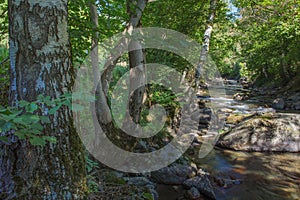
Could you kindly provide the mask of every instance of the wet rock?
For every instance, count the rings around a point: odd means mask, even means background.
[[[160,184],[175,185],[179,185],[183,183],[186,179],[190,178],[195,175],[195,171],[192,167],[187,164],[181,164],[175,163],[169,166],[153,172],[151,173],[151,177],[155,182]]]
[[[198,120],[200,124],[209,124],[211,120],[211,116],[207,114],[200,114],[202,115],[198,116]]]
[[[211,115],[212,113],[212,112],[211,108],[205,108],[201,110],[203,114],[206,114]]]
[[[297,93],[296,93],[288,97],[286,100],[288,102],[287,105],[289,102],[289,108],[291,109],[300,110],[300,92],[299,92]]]
[[[272,108],[277,109],[284,109],[285,105],[285,103],[283,99],[282,98],[278,98],[274,100],[272,104]]]
[[[300,102],[296,102],[295,104],[294,102],[294,109],[296,110],[300,110]]]
[[[300,139],[299,135],[300,131],[300,115],[294,114],[277,114],[272,116],[257,116],[253,118],[247,120],[239,124],[229,132],[221,135],[217,143],[218,147],[222,147],[236,150],[251,151],[268,151],[291,152],[300,152]]]
[[[199,169],[197,177],[191,178],[183,182],[183,187],[187,189],[190,189],[194,187],[202,194],[211,199],[216,199],[215,194],[213,190],[213,188],[210,182],[209,175],[209,174],[200,170]]]
[[[200,198],[201,196],[200,192],[196,189],[198,188],[193,187],[187,191],[186,194],[187,199],[192,200],[196,200]]]
[[[222,113],[231,113],[234,111],[232,109],[226,108],[221,108],[220,111]]]
[[[237,101],[241,101],[249,99],[250,95],[249,97],[249,94],[243,93],[237,93],[233,95],[233,99]]]

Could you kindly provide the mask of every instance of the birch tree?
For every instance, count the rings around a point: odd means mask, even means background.
[[[216,9],[218,1],[219,0],[210,0],[210,4],[208,20],[207,19],[206,29],[204,34],[202,46],[199,63],[198,64],[196,72],[196,88],[198,87],[199,83],[198,83],[200,75],[201,75],[201,71],[205,64],[208,56],[209,50],[210,40],[213,29],[213,24],[216,13]]]
[[[71,62],[71,56],[67,25],[67,0],[50,0],[38,1],[34,0],[20,1],[9,0],[9,28],[10,60],[10,104],[18,108],[20,100],[35,101],[39,95],[48,96],[52,99],[56,99],[67,92],[71,92],[74,79],[74,72]],[[45,147],[37,146],[33,146],[26,140],[20,140],[15,135],[10,136],[10,143],[1,145],[0,158],[0,199],[84,199],[86,194],[85,167],[84,154],[82,144],[73,125],[73,121],[70,109],[64,105],[52,115],[49,114],[49,109],[46,105],[41,108],[41,112],[36,114],[48,116],[50,120],[50,124],[45,124],[42,132],[47,135],[56,137],[57,143],[47,143]]]

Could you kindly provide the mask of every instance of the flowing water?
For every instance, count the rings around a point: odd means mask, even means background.
[[[206,157],[201,159],[197,159],[196,162],[198,166],[207,170],[214,176],[219,177],[229,182],[227,186],[214,187],[218,199],[223,200],[228,199],[244,200],[248,199],[255,200],[277,200],[289,199],[300,200],[300,155],[296,153],[277,153],[239,152],[219,149],[215,149]]]
[[[245,200],[249,199],[254,200],[284,200],[282,199],[300,200],[300,153],[271,153],[249,152],[239,152],[215,148],[207,157],[200,159],[195,158],[195,161],[200,168],[203,168],[210,172],[214,177],[220,177],[223,181],[222,186],[215,186],[215,191],[218,199],[223,200]],[[243,103],[237,102],[232,99],[232,95],[242,88],[235,85],[227,85],[226,87],[227,98],[213,99],[211,100],[217,102],[222,106],[232,109],[236,113],[242,113],[244,114],[266,109],[255,100]]]
[[[205,157],[201,159],[195,158],[194,162],[201,168],[211,173],[213,177],[218,177],[218,179],[222,180],[222,184],[217,184],[218,180],[213,186],[218,200],[300,200],[300,153],[272,153],[250,152],[240,152],[216,148]],[[266,109],[258,101],[254,100],[243,103],[237,102],[232,99],[232,95],[241,89],[241,87],[234,85],[226,85],[226,98],[217,98],[201,97],[219,104],[219,107],[230,108],[236,113],[241,113],[245,114]],[[166,199],[170,200],[175,199],[182,199],[182,191],[180,187],[177,190],[171,187],[163,186],[159,186],[160,199]]]

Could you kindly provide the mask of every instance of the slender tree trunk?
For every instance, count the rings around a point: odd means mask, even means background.
[[[96,90],[96,94],[97,98],[95,103],[96,111],[92,110],[92,112],[97,112],[95,113],[97,117],[102,126],[103,125],[110,123],[112,120],[110,109],[107,103],[107,97],[103,90],[102,82],[101,80],[99,68],[99,64],[98,45],[98,39],[99,35],[97,31],[96,31],[98,27],[98,17],[97,8],[94,4],[90,3],[90,12],[92,23],[93,21],[94,29],[92,38],[91,57],[91,63],[93,68],[94,80],[94,86]],[[97,122],[94,123],[98,123],[98,120]]]
[[[210,0],[210,9],[205,32],[204,35],[203,41],[200,58],[197,68],[195,77],[196,79],[196,89],[199,85],[199,80],[201,73],[201,71],[206,63],[209,51],[210,40],[213,29],[213,23],[216,13],[216,9],[218,1],[216,0]]]
[[[50,0],[38,1],[34,0],[18,1],[9,0],[10,66],[11,64],[10,73],[11,80],[10,89],[10,104],[17,107],[20,100],[34,101],[41,94],[55,99],[66,92],[70,92],[73,85],[74,77],[74,71],[71,65],[71,58],[70,47],[67,29],[67,19],[68,13],[66,0]],[[73,125],[73,121],[71,111],[66,107],[62,107],[53,115],[48,114],[49,107],[43,106],[42,115],[49,116],[51,123],[48,125],[44,125],[44,134],[54,136],[58,139],[56,144],[48,144],[44,147],[40,147],[32,146],[27,140],[20,140],[14,136],[10,136],[10,140],[9,145],[5,144],[1,144],[0,161],[0,199],[63,199],[85,199],[86,191],[85,168],[84,153],[81,141]]]
[[[127,24],[123,34],[131,34],[133,29],[139,27],[142,14],[146,6],[147,0],[128,0],[127,2],[128,8],[128,12],[130,16],[129,22]],[[111,79],[111,74],[115,66],[118,61],[119,57],[113,54],[112,54],[105,64],[104,69],[101,75],[101,81],[103,94],[107,98],[108,93],[109,83]],[[145,58],[141,58],[141,51],[143,50],[139,50],[133,53],[130,53],[129,58],[130,56],[130,66],[135,66],[139,65],[138,63],[145,63]],[[139,106],[130,107],[129,109],[138,114],[133,114],[135,122],[138,122],[140,117],[140,112],[142,103],[139,103],[141,98],[137,96],[137,101],[129,104],[133,105],[131,104],[141,105]],[[131,85],[132,86],[138,83],[140,78],[144,76],[144,69],[131,72],[131,76],[132,80]],[[113,49],[119,49],[123,46],[130,45],[129,49],[135,47],[135,45],[141,45],[137,43],[128,44],[129,41],[125,39],[119,42],[119,44]],[[144,94],[145,88],[142,88],[132,95],[134,96],[138,95],[142,93]],[[137,55],[137,59],[134,59],[135,55]],[[132,78],[136,76],[138,78]],[[128,5],[133,5],[131,7]],[[137,74],[137,76],[134,75]],[[144,81],[141,82],[144,83]],[[144,52],[143,55],[144,57]]]
[[[285,60],[286,54],[284,53],[282,53],[281,58],[281,71],[280,69],[281,73],[280,74],[284,84],[288,82],[289,81],[291,76],[290,77],[289,68],[288,70],[289,66],[288,64]]]
[[[140,87],[133,91],[133,89],[138,85],[145,85],[146,80],[145,57],[144,52],[141,45],[139,41],[131,41],[129,45],[129,50],[130,50],[129,54],[130,76],[130,89],[129,112],[130,116],[135,123],[139,123],[140,120],[143,101],[145,90],[145,86]],[[141,22],[140,22],[143,10],[145,9],[148,0],[130,0],[127,2],[128,6],[128,12],[130,16],[130,19],[128,27],[128,32],[131,33],[133,29],[141,27]],[[135,50],[130,51],[134,48]]]

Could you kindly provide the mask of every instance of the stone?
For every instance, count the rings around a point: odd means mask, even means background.
[[[211,116],[207,114],[202,114],[198,116],[198,120],[200,124],[209,124],[211,120]]]
[[[193,187],[186,192],[186,197],[190,200],[196,200],[200,198],[201,196],[200,192],[196,189],[198,188]]]
[[[283,99],[282,98],[278,98],[274,100],[272,104],[272,108],[277,109],[284,109],[285,105],[285,103]]]
[[[158,198],[158,194],[156,190],[156,184],[151,181],[145,177],[124,177],[124,181],[125,179],[128,185],[134,185],[140,188],[147,188],[147,189],[152,196],[152,198],[153,200],[157,200]]]
[[[258,116],[247,120],[239,124],[229,132],[224,134],[220,136],[216,146],[237,150],[246,151],[265,151],[288,152],[300,152],[300,114],[274,114],[270,116]]]
[[[183,164],[175,163],[169,166],[153,172],[151,174],[151,179],[157,183],[161,184],[174,185],[179,185],[189,178],[191,178],[195,173],[193,167],[192,167],[187,164]]]
[[[234,111],[232,109],[226,108],[222,108],[221,107],[220,112],[225,113],[232,113]]]
[[[211,199],[216,199],[216,197],[212,186],[209,179],[209,174],[200,170],[199,170],[197,176],[189,179],[183,182],[183,187],[190,190],[190,189],[194,187],[195,188],[202,194]]]

